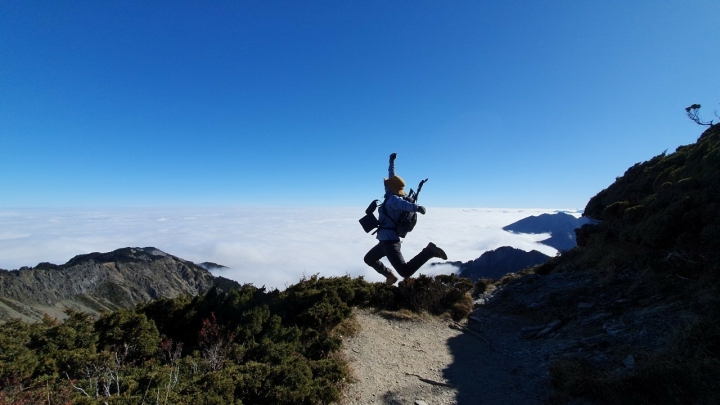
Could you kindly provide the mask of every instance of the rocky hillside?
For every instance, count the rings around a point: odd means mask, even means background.
[[[63,265],[40,263],[36,267],[10,271],[0,270],[0,319],[16,318],[38,321],[46,314],[52,317],[64,318],[64,311],[69,308],[92,313],[132,307],[137,304],[160,298],[171,298],[180,295],[196,295],[217,285],[225,289],[238,284],[233,281],[214,276],[207,270],[199,266],[151,247],[143,248],[125,248],[106,253],[94,253],[76,256]]]
[[[597,222],[578,229],[578,247],[553,258],[530,271],[507,276],[488,287],[470,320],[513,319],[521,326],[517,331],[533,348],[532,353],[542,353],[546,359],[556,403],[575,402],[579,396],[590,403],[641,404],[720,403],[720,286],[720,177],[720,126],[716,125],[704,132],[695,144],[681,146],[673,153],[660,155],[631,167],[611,185],[590,200],[584,214]]]

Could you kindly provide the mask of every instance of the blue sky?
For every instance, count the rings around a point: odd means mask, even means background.
[[[67,1],[0,1],[0,208],[69,207],[363,206],[381,195],[388,153],[398,151],[398,171],[411,185],[429,177],[420,202],[427,206],[579,208],[633,164],[697,139],[702,129],[686,119],[683,108],[694,103],[703,104],[702,114],[711,119],[720,102],[719,1],[350,1],[118,2]]]

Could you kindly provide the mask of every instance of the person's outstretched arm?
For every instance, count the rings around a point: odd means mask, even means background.
[[[390,178],[396,175],[395,170],[395,165],[394,163],[397,156],[397,154],[396,153],[392,153],[389,158],[388,178]]]

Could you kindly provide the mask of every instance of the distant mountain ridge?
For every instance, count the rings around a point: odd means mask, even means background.
[[[516,233],[522,233],[535,234],[550,233],[551,237],[539,242],[552,247],[560,251],[565,251],[574,248],[577,244],[575,230],[592,221],[586,217],[577,218],[564,212],[558,212],[554,214],[542,214],[538,216],[530,216],[502,228],[504,230]]]
[[[488,251],[482,254],[479,258],[465,262],[454,262],[450,263],[459,267],[458,276],[470,278],[474,282],[482,278],[486,278],[497,279],[509,273],[517,272],[533,266],[547,262],[551,257],[535,250],[529,252],[519,249],[507,246],[503,246],[494,250]]]
[[[202,262],[197,265],[207,270],[219,270],[226,269],[229,267],[212,262]]]
[[[0,270],[0,319],[15,318],[38,321],[46,314],[52,317],[64,318],[64,310],[71,309],[94,313],[132,307],[137,304],[160,298],[171,298],[181,295],[197,295],[216,286],[225,290],[241,284],[221,277],[216,277],[203,267],[163,252],[153,247],[139,248],[128,247],[105,253],[93,253],[75,256],[62,266],[44,262],[33,268],[24,267],[18,270]]]

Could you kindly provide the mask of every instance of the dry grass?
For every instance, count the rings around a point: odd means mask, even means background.
[[[381,310],[377,314],[386,319],[392,320],[417,322],[422,321],[430,317],[430,315],[426,312],[414,312],[407,309],[402,309],[397,311]]]
[[[332,402],[332,404],[336,405],[340,403],[344,403],[345,395],[348,391],[348,387],[359,382],[357,376],[357,374],[350,360],[343,350],[338,350],[340,351],[332,352],[328,357],[329,359],[334,361],[338,364],[340,364],[346,369],[346,377],[341,381],[337,381],[337,388],[341,394],[340,395],[340,401],[336,402]]]
[[[522,274],[518,273],[508,273],[499,279],[496,283],[498,286],[502,286],[520,278]]]
[[[358,335],[361,330],[361,326],[359,322],[355,313],[354,312],[349,316],[347,317],[334,328],[333,332],[341,337],[354,337]]]
[[[465,292],[458,301],[453,304],[450,312],[451,316],[455,321],[459,321],[466,318],[472,311],[474,306],[474,300],[468,292]]]
[[[478,296],[486,292],[489,292],[489,288],[492,284],[493,286],[494,281],[493,279],[485,278],[480,278],[474,285],[473,296]]]

